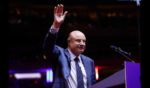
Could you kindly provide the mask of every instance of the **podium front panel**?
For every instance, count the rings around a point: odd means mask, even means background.
[[[125,84],[126,88],[141,88],[140,74],[140,64],[139,63],[129,62],[125,61],[124,64],[125,62]]]

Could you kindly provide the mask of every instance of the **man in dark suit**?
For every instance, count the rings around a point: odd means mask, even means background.
[[[43,47],[45,52],[46,57],[49,59],[51,59],[53,65],[52,66],[53,72],[54,70],[54,75],[53,88],[89,88],[96,82],[95,77],[95,70],[94,61],[90,58],[80,53],[83,53],[86,47],[86,38],[84,34],[81,31],[75,30],[71,32],[70,33],[67,40],[68,45],[69,46],[65,49],[57,45],[55,45],[57,35],[59,31],[59,29],[64,20],[67,13],[67,11],[63,12],[64,7],[62,4],[58,4],[54,9],[54,20],[52,25],[47,34],[45,38]]]

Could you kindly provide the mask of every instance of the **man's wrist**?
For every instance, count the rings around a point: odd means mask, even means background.
[[[58,33],[59,29],[60,28],[56,28],[54,27],[56,26],[52,25],[49,30],[50,33],[55,33],[53,34]]]
[[[53,27],[57,29],[58,27],[59,29],[61,24],[56,22],[55,20],[52,25]]]

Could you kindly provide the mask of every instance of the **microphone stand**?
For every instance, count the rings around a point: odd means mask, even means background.
[[[117,48],[119,49],[115,51],[117,52],[123,56],[130,61],[135,63],[136,62],[129,57],[131,57],[131,53],[128,53],[124,51],[120,48]]]
[[[115,45],[110,45],[110,48],[117,52],[123,56],[128,60],[135,63],[136,62],[132,60],[131,57],[131,53],[129,53],[125,51],[124,51],[119,47],[113,46]]]

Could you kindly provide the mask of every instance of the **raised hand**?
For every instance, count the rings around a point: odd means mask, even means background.
[[[64,13],[63,9],[64,11],[64,6],[62,4],[58,4],[58,5],[54,7],[54,20],[53,25],[55,28],[59,28],[63,22],[66,16],[67,12],[66,10]]]

